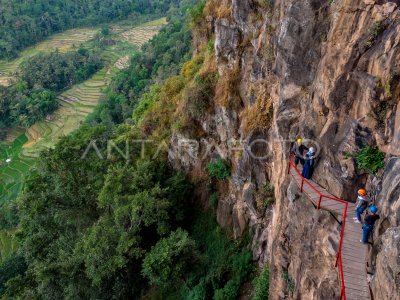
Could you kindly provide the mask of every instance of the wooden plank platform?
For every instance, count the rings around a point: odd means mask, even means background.
[[[343,268],[343,272],[346,300],[353,300],[370,299],[370,293],[367,278],[366,266],[367,252],[367,245],[362,244],[360,240],[362,237],[362,231],[361,224],[354,222],[355,215],[355,203],[348,202],[342,245],[341,259]],[[321,194],[328,197],[337,198],[332,195],[324,188],[317,183],[311,180],[307,180],[309,184],[303,181],[303,191],[314,204],[318,205]],[[320,208],[326,210],[343,217],[345,210],[346,204],[336,200],[322,197],[320,204]],[[290,174],[300,189],[302,184],[301,167],[300,165],[296,171],[291,165]]]

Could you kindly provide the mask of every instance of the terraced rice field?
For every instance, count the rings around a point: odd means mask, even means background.
[[[158,29],[151,27],[146,27],[148,28],[142,27],[144,28],[135,29],[122,33],[122,35],[128,42],[141,46],[148,40],[149,40],[153,37],[158,33]]]
[[[149,22],[137,27],[130,30],[124,31],[121,35],[129,42],[136,45],[141,46],[146,42],[155,36],[159,31],[161,27],[167,23],[166,18],[161,18],[161,19]]]
[[[103,90],[106,86],[111,73],[107,74],[108,69],[103,69],[96,74],[89,80],[74,87],[58,96],[60,107],[54,114],[50,116],[44,121],[38,122],[28,129],[27,133],[28,141],[24,146],[24,155],[33,158],[39,155],[40,151],[53,146],[60,137],[67,135],[80,126],[89,114],[93,112],[99,101]]]
[[[25,178],[29,171],[34,166],[34,162],[31,158],[27,157],[23,154],[23,146],[28,140],[24,134],[22,134],[11,144],[0,144],[0,205],[6,201],[16,198],[23,186]]]
[[[28,157],[24,157],[22,147],[28,140],[24,133],[22,134],[10,144],[0,144],[0,206],[1,206],[10,201],[16,199],[23,187],[26,177],[29,172],[35,165],[35,161]],[[12,231],[0,230],[0,263],[10,255],[18,246]],[[19,131],[15,131],[16,134]]]

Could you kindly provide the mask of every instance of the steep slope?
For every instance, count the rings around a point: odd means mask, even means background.
[[[377,298],[390,299],[399,294],[399,245],[400,162],[397,157],[400,153],[400,109],[399,102],[400,20],[399,1],[334,1],[312,0],[296,1],[226,0],[222,1],[208,0],[205,9],[205,16],[197,27],[196,37],[197,53],[207,43],[214,46],[216,66],[219,78],[213,99],[206,110],[194,116],[191,131],[175,130],[172,139],[173,148],[170,153],[170,160],[178,168],[182,168],[203,183],[198,189],[200,199],[204,200],[208,198],[207,183],[199,173],[211,159],[222,157],[232,165],[232,177],[228,184],[219,184],[218,222],[239,238],[249,228],[254,232],[253,249],[254,257],[261,263],[269,263],[271,272],[271,298],[332,299],[341,295],[335,265],[340,227],[328,213],[314,210],[302,197],[287,175],[290,142],[302,136],[308,145],[314,145],[319,152],[314,179],[337,197],[353,201],[359,186],[366,186],[372,199],[380,207],[381,219],[375,229],[373,245],[370,249],[369,268],[372,292]],[[349,156],[366,146],[376,146],[386,154],[385,170],[375,174],[358,168],[355,160]],[[275,189],[275,205],[265,204],[265,192],[271,184]]]

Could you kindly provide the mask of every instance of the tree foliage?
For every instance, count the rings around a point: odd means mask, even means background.
[[[69,87],[88,78],[102,67],[102,63],[97,53],[82,48],[77,51],[63,54],[58,52],[48,53],[41,53],[23,62],[20,69],[19,79],[27,84],[27,89],[42,88],[57,92]]]
[[[355,156],[358,168],[362,169],[366,169],[373,173],[377,173],[379,170],[384,169],[385,165],[384,164],[385,154],[376,147],[372,147],[368,146],[360,150]]]
[[[0,128],[9,127],[19,125],[19,126],[28,127],[37,121],[45,118],[47,114],[55,110],[58,106],[55,93],[41,88],[31,90],[27,88],[26,84],[21,82],[15,86],[9,87],[0,87]]]
[[[222,159],[218,159],[217,161],[211,162],[207,165],[207,169],[211,177],[215,178],[219,180],[223,180],[229,177],[230,175],[230,169],[226,162]]]
[[[142,273],[149,279],[152,284],[161,285],[166,285],[172,282],[179,282],[180,280],[187,281],[183,278],[190,270],[196,260],[196,252],[195,243],[189,236],[188,232],[179,229],[176,231],[171,233],[169,237],[161,239],[151,250],[146,256],[143,262],[143,268]]]
[[[28,299],[127,299],[138,298],[152,283],[162,286],[161,291],[166,298],[180,294],[179,298],[192,299],[195,294],[203,295],[202,299],[235,299],[242,284],[252,271],[251,253],[227,239],[210,216],[192,214],[188,201],[191,190],[191,186],[182,174],[173,172],[165,161],[138,158],[139,153],[131,153],[128,162],[123,157],[111,156],[106,160],[108,140],[113,140],[120,146],[124,144],[129,126],[124,125],[120,128],[110,129],[104,126],[83,126],[71,135],[61,139],[55,148],[42,153],[37,172],[28,180],[24,194],[18,201],[19,234],[22,254],[27,264],[27,272],[22,271],[7,283],[6,297]],[[93,148],[93,142],[98,150]]]
[[[146,284],[141,274],[141,262],[144,256],[159,239],[168,235],[182,224],[185,214],[185,201],[190,190],[190,186],[181,174],[172,172],[165,162],[132,159],[132,164],[126,165],[122,158],[112,162],[99,158],[94,150],[88,152],[84,159],[80,158],[91,141],[96,139],[96,144],[102,153],[107,149],[107,141],[113,133],[101,126],[95,127],[85,126],[74,134],[61,140],[54,149],[43,153],[36,176],[27,182],[26,190],[19,202],[20,234],[22,241],[22,251],[28,264],[28,270],[23,281],[11,282],[10,291],[12,297],[54,299],[70,298],[79,299],[110,299],[114,297],[117,289],[124,299],[135,297]]]
[[[5,286],[8,280],[13,278],[19,275],[21,275],[25,273],[27,267],[23,256],[17,253],[14,253],[4,261],[0,264],[0,295],[4,293],[5,289]]]
[[[255,291],[253,295],[252,300],[268,300],[269,298],[269,269],[267,265],[253,281],[253,284]]]
[[[233,300],[238,298],[240,288],[242,284],[248,280],[254,269],[251,252],[246,249],[246,241],[236,242],[231,241],[221,229],[211,215],[205,212],[196,215],[188,231],[193,239],[196,241],[197,249],[201,258],[198,264],[194,264],[187,275],[189,288],[186,286],[181,286],[179,293],[179,298],[187,300],[196,299],[208,300],[209,299],[216,299]]]

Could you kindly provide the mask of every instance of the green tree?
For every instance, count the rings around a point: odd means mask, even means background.
[[[110,27],[107,25],[103,25],[101,30],[101,34],[104,36],[108,36],[110,33]]]
[[[373,173],[377,173],[379,170],[384,169],[385,165],[384,164],[385,153],[381,152],[378,147],[371,147],[367,146],[369,147],[365,147],[358,152],[355,156],[358,168],[362,169],[366,169]]]
[[[215,178],[219,180],[223,180],[229,177],[230,175],[230,171],[229,167],[226,162],[222,159],[219,159],[215,161],[210,163],[207,165],[207,169],[211,177]]]
[[[255,291],[252,300],[268,300],[269,298],[269,269],[267,265],[253,281],[252,284],[253,284]]]
[[[61,53],[57,52],[49,53],[40,53],[28,59],[21,64],[20,68],[19,77],[20,81],[26,83],[27,89],[42,88],[57,92],[58,92],[72,85],[87,79],[102,67],[102,62],[98,57],[98,53],[81,48],[77,51],[66,53]]]
[[[163,285],[168,285],[173,284],[182,279],[187,286],[187,282],[185,276],[196,261],[197,256],[196,252],[195,243],[189,236],[187,232],[181,229],[179,229],[174,232],[172,232],[168,238],[161,239],[151,250],[144,259],[142,273],[149,279],[152,284]]]
[[[5,286],[8,280],[17,276],[17,275],[21,275],[26,271],[27,267],[24,257],[19,254],[15,253],[14,253],[4,261],[0,264],[0,296],[4,293],[5,289]]]
[[[44,152],[38,166],[38,174],[28,181],[25,192],[18,203],[20,223],[21,250],[28,264],[28,270],[21,280],[13,280],[8,293],[10,297],[53,299],[58,298],[89,299],[111,299],[118,294],[120,298],[135,298],[146,285],[146,281],[141,274],[142,257],[161,239],[184,223],[186,214],[185,201],[191,188],[182,174],[172,172],[166,162],[139,160],[132,154],[132,164],[127,165],[124,159],[116,157],[110,161],[99,158],[94,150],[88,152],[83,160],[82,155],[91,141],[96,140],[96,144],[104,156],[107,148],[107,142],[111,137],[119,139],[118,130],[111,131],[102,126],[84,126],[71,135],[62,139],[54,149]]]

